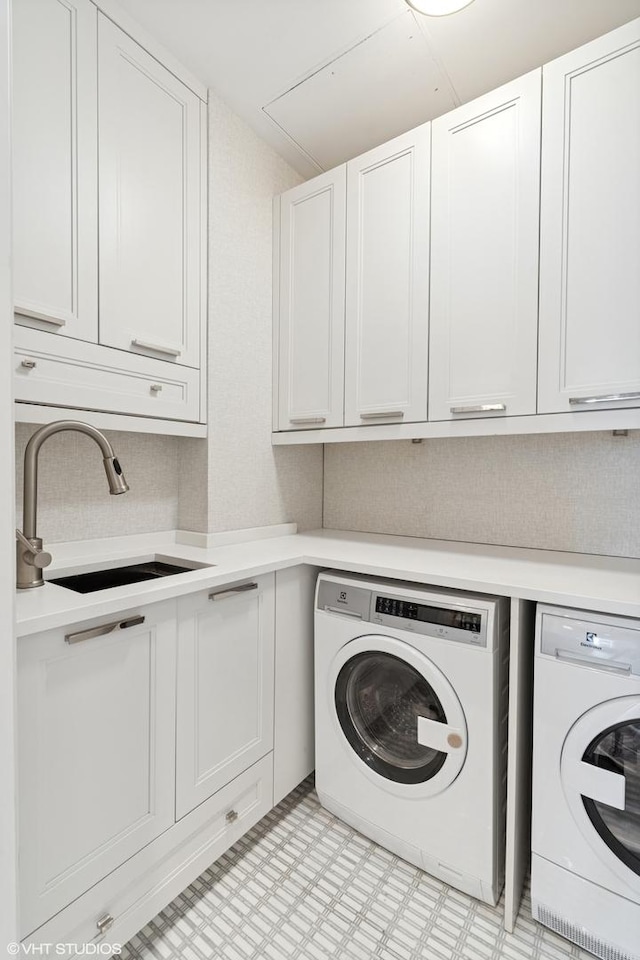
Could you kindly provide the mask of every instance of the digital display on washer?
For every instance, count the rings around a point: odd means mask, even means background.
[[[376,612],[387,615],[445,626],[477,633],[481,632],[481,614],[453,610],[415,603],[388,597],[376,596]]]

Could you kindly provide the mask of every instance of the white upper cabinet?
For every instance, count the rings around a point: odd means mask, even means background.
[[[543,67],[543,91],[540,317],[540,369],[538,409],[540,413],[640,405],[640,21],[636,20]]]
[[[429,302],[429,231],[430,123],[415,129],[347,163],[347,262],[345,392],[345,425],[358,425],[426,420],[427,413],[428,316]]]
[[[341,426],[343,422],[344,310],[345,284],[345,165],[286,192],[280,200],[279,299],[279,334],[277,343],[278,375],[277,423],[280,430]]]
[[[429,420],[444,420],[470,416],[533,415],[536,411],[536,353],[537,341],[541,70],[537,70],[435,120],[432,125],[431,298],[430,327]]]
[[[96,7],[88,0],[21,0],[13,4],[12,24],[13,142],[13,284],[17,319],[38,328],[85,340],[96,340],[98,327],[97,257],[96,34]]]
[[[201,297],[200,269],[201,199],[200,99],[161,64],[103,16],[99,15],[98,45],[99,69],[99,195],[100,343],[195,367],[199,365]]]

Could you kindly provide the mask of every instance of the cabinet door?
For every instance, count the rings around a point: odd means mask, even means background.
[[[539,384],[538,411],[542,413],[640,405],[640,20],[636,20],[543,67],[543,92]]]
[[[432,192],[429,420],[445,420],[471,416],[536,414],[541,70],[537,70],[435,120],[432,125]]]
[[[347,282],[346,305],[345,419],[345,425],[426,420],[427,402],[429,258],[430,124],[425,124],[347,163]]]
[[[24,937],[167,829],[174,822],[175,732],[175,604],[169,601],[124,614],[120,617],[100,620],[66,630],[54,630],[18,640],[18,684],[21,932]],[[83,639],[83,631],[102,626],[105,633]],[[121,622],[129,627],[109,629]]]
[[[97,90],[96,7],[88,0],[20,0],[13,5],[12,41],[13,127],[13,282],[17,320],[39,328],[85,340],[97,340],[97,179],[96,104]]]
[[[179,638],[177,699],[176,814],[179,819],[273,749],[274,648],[274,574],[268,574],[249,582],[216,589],[182,599],[179,603]]]
[[[200,299],[200,273],[201,157],[200,100],[185,85],[105,17],[98,15],[99,89],[100,343],[196,367],[199,363]]]
[[[278,430],[341,426],[343,422],[345,243],[346,217],[345,206],[346,170],[344,165],[284,193],[280,199],[278,374]]]
[[[314,595],[319,568],[303,565],[276,572],[274,739],[274,804],[278,803],[314,770]]]

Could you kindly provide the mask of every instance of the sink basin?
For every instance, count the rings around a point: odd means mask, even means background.
[[[159,560],[150,560],[129,565],[77,574],[58,578],[52,578],[49,582],[82,594],[89,593],[139,582],[191,572],[195,569],[210,565],[200,564],[186,566]]]

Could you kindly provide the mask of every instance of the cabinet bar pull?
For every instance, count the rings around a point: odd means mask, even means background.
[[[608,402],[631,400],[640,400],[640,392],[636,391],[634,392],[587,397],[573,397],[569,398],[569,403],[573,405],[601,403]]]
[[[228,588],[223,588],[222,590],[214,591],[209,594],[209,600],[216,601],[235,595],[254,590],[258,588],[258,584],[255,582],[251,582]]]
[[[156,383],[154,383],[150,385],[150,391],[157,394],[157,393],[161,392],[163,388],[162,384]]]
[[[135,616],[130,618],[119,620],[90,629],[72,633],[65,635],[65,642],[69,644],[73,644],[97,637],[107,635],[118,630],[123,630],[145,622],[145,616]]]
[[[503,412],[507,409],[506,404],[479,404],[475,405],[451,406],[450,411],[455,414],[460,413],[470,413],[493,412]]]
[[[289,418],[289,422],[294,424],[298,424],[315,423],[320,424],[326,422],[326,417],[320,416],[316,416],[312,415],[312,416],[295,417]]]
[[[238,813],[234,810],[229,810],[231,811],[228,811],[225,817],[227,823],[231,823],[235,821],[238,817]]]
[[[104,934],[112,926],[114,922],[114,918],[108,913],[98,919],[96,923],[97,929],[99,930],[100,934]]]
[[[35,311],[31,311],[25,308],[15,308],[15,314],[19,316],[23,316],[30,319],[35,319],[59,328],[66,325],[66,320],[49,316],[45,314]]]
[[[21,366],[27,369],[32,369],[36,367],[36,361],[32,359],[23,359],[21,362]]]
[[[404,415],[404,411],[400,410],[392,410],[390,411],[368,412],[358,414],[360,418],[366,420],[370,419],[391,418],[402,418]]]
[[[179,348],[173,347],[169,345],[164,345],[135,338],[131,340],[131,345],[143,349],[163,353],[175,357],[179,357],[183,351]]]

